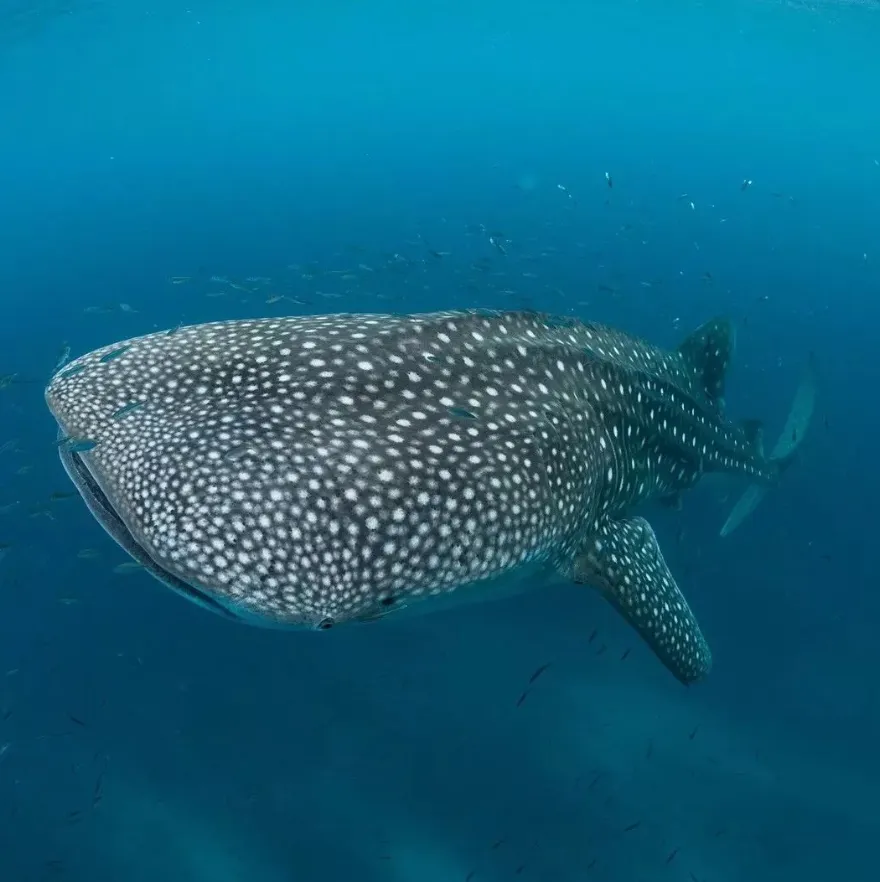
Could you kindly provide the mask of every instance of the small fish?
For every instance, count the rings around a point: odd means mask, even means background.
[[[751,179],[744,179],[741,184],[740,189],[742,191],[744,191],[751,187],[753,182]]]
[[[507,255],[507,251],[504,244],[501,240],[494,236],[489,236],[489,243],[495,247],[502,255]]]
[[[465,408],[457,407],[450,407],[448,410],[449,414],[454,417],[459,419],[474,420],[477,418],[475,414]]]
[[[92,805],[95,807],[100,803],[103,797],[103,772],[101,772],[97,778],[93,793]]]
[[[49,495],[50,501],[59,501],[69,499],[74,497],[78,494],[74,491],[55,491]]]
[[[127,561],[117,565],[113,568],[113,572],[119,574],[128,574],[140,571],[144,569],[140,563],[133,561]]]
[[[85,548],[78,551],[77,556],[80,559],[87,560],[91,560],[96,559],[100,557],[100,553],[96,549],[90,548]]]
[[[528,682],[528,685],[532,685],[550,666],[551,663],[548,662],[538,667],[531,676]]]
[[[605,178],[608,188],[613,188],[613,182],[612,177],[609,172],[605,171]]]
[[[113,349],[100,357],[99,359],[99,363],[108,363],[122,356],[130,349],[130,345],[124,345]]]
[[[85,368],[85,364],[77,364],[63,371],[58,375],[60,379],[65,379],[76,375],[82,372]]]
[[[129,414],[130,414],[142,408],[144,403],[140,402],[131,402],[115,411],[111,416],[111,419],[118,420]]]
[[[93,450],[97,445],[97,441],[83,438],[66,437],[61,439],[57,442],[56,446],[61,447],[72,453],[84,453]]]
[[[62,368],[70,360],[71,348],[69,344],[64,343],[57,357],[53,372],[56,372]]]

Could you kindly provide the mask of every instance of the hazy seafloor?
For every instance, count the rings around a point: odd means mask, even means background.
[[[877,332],[880,279],[880,16],[875,2],[389,2],[0,2],[0,882],[240,882],[795,882],[876,880],[880,808],[880,653],[875,501],[880,491]],[[136,570],[87,513],[60,467],[42,386],[61,356],[184,322],[339,311],[408,311],[471,306],[534,308],[608,322],[672,347],[706,318],[730,314],[739,330],[727,404],[732,415],[765,417],[773,439],[810,351],[818,356],[821,401],[801,458],[756,514],[728,539],[717,534],[739,485],[710,481],[687,496],[682,510],[650,513],[668,560],[713,646],[716,667],[706,683],[683,690],[594,592],[573,586],[415,619],[317,634],[238,628],[181,600]],[[534,670],[550,664],[520,701]]]

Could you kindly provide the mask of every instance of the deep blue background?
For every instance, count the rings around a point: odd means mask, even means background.
[[[875,880],[880,817],[877,530],[880,243],[880,9],[873,3],[673,2],[669,0],[340,2],[0,1],[0,375],[18,375],[0,394],[0,482],[0,643],[0,881],[175,882],[566,882]],[[124,557],[75,499],[50,498],[71,489],[58,461],[41,389],[66,341],[74,353],[183,321],[337,310],[409,310],[472,306],[532,306],[612,322],[669,346],[714,314],[732,314],[740,328],[728,403],[733,414],[766,416],[773,440],[810,349],[821,361],[821,405],[799,464],[741,531],[719,540],[730,486],[709,483],[688,496],[684,511],[652,514],[669,562],[696,611],[717,657],[712,677],[689,691],[678,686],[594,593],[577,587],[370,628],[288,634],[236,627],[181,600],[144,575],[113,572]],[[521,707],[515,704],[533,669],[552,663]],[[487,241],[493,233],[509,243],[505,257]]]

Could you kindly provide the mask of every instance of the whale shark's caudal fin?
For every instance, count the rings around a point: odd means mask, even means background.
[[[793,461],[809,427],[814,409],[816,393],[815,357],[812,353],[806,370],[796,394],[784,428],[769,458],[779,466],[780,472],[784,471]],[[758,506],[762,501],[771,487],[757,484],[749,486],[731,511],[720,532],[721,537],[730,535]]]
[[[666,667],[685,685],[695,682],[707,674],[711,666],[711,652],[695,618],[668,568],[652,528],[644,518],[636,517],[625,519],[610,519],[588,538],[565,575],[576,583],[595,585],[636,630]]]

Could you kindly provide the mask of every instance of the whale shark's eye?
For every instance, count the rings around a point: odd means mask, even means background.
[[[382,597],[380,602],[382,606],[386,607],[390,607],[395,603],[396,599],[393,595],[388,595],[383,597]]]
[[[324,618],[317,626],[317,630],[328,630],[332,628],[334,624],[333,618]]]

